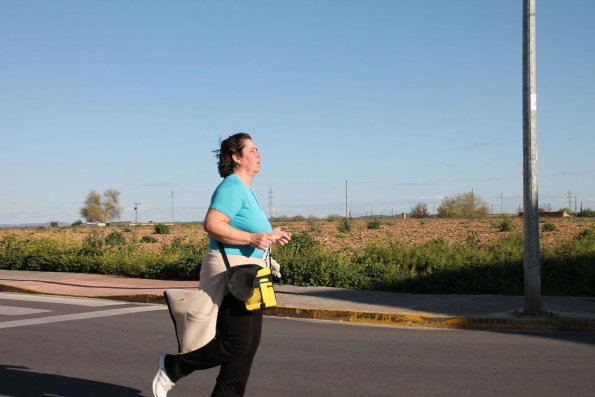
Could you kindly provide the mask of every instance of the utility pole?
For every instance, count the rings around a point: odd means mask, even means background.
[[[134,205],[135,217],[135,223],[138,224],[138,207],[139,207],[141,203],[136,202],[135,204],[134,202],[135,207]]]
[[[172,226],[175,222],[174,221],[174,191],[171,191],[171,212]]]
[[[273,218],[273,193],[272,186],[270,186],[269,190],[268,194],[269,192],[269,219],[272,220]]]
[[[501,204],[500,212],[501,218],[503,215],[503,193],[501,193],[500,196],[500,200]]]
[[[348,182],[349,181],[345,180],[345,215],[346,213],[345,219],[348,219]]]
[[[523,258],[525,299],[524,300],[524,314],[533,315],[543,315],[543,303],[541,293],[541,273],[539,243],[539,214],[537,180],[537,127],[536,62],[535,0],[523,0],[523,136],[523,199],[524,209],[523,213],[524,221],[524,253]]]

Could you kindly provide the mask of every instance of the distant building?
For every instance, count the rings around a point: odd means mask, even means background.
[[[568,217],[572,216],[565,211],[540,211],[539,214],[540,217],[555,218],[562,218]],[[519,212],[519,216],[523,216],[523,212]]]

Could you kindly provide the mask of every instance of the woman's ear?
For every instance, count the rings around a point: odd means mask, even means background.
[[[234,163],[235,166],[236,164],[236,166],[240,164],[239,158],[236,154],[232,154],[232,159]]]

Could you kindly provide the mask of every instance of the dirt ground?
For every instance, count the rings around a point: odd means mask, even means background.
[[[512,232],[501,232],[499,228],[502,218],[474,220],[430,219],[411,219],[387,218],[379,219],[380,225],[379,229],[368,229],[369,219],[356,219],[351,221],[351,231],[346,233],[340,232],[338,221],[317,220],[274,222],[273,227],[282,226],[294,233],[307,232],[326,248],[335,251],[348,247],[357,249],[373,243],[378,244],[386,244],[392,242],[399,242],[406,245],[414,245],[437,239],[443,239],[452,243],[461,243],[471,238],[483,245],[489,245],[504,236],[523,232],[522,217],[509,218],[515,227]],[[121,232],[127,242],[138,241],[144,236],[154,237],[158,242],[143,245],[150,249],[160,249],[164,244],[169,246],[175,237],[189,243],[203,242],[207,235],[199,224],[178,224],[170,228],[171,234],[159,235],[154,233],[154,226],[110,226],[101,228],[93,227],[39,228],[0,229],[0,240],[9,235],[19,238],[37,239],[42,238],[49,238],[65,242],[79,242],[94,234],[100,238],[104,238],[110,233],[117,231]],[[591,218],[541,218],[540,223],[540,242],[543,247],[556,245],[561,242],[572,239],[582,230],[595,227],[595,220]],[[548,223],[555,225],[556,231],[543,231],[543,226]]]

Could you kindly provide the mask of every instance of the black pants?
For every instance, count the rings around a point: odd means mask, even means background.
[[[260,342],[262,326],[262,310],[247,311],[243,302],[238,301],[230,294],[226,294],[223,300],[218,313],[216,337],[204,347],[194,351],[178,355],[166,355],[165,360],[165,369],[170,379],[174,382],[196,370],[212,368],[220,365],[220,371],[211,397],[230,397],[243,396],[245,391],[253,360]]]

